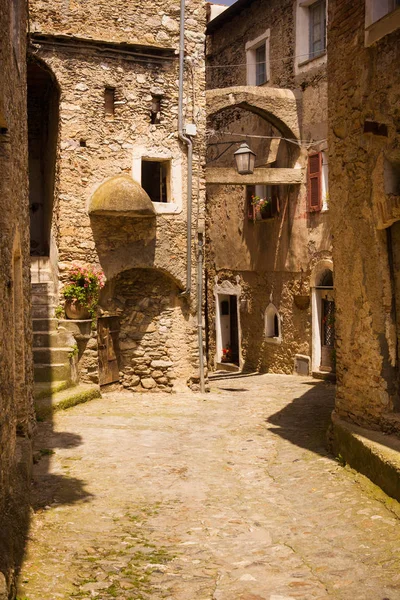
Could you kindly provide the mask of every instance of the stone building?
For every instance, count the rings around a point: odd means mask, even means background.
[[[0,417],[0,598],[5,600],[15,592],[15,579],[21,559],[25,537],[27,532],[29,511],[29,481],[31,461],[31,436],[33,427],[30,301],[29,274],[29,242],[28,177],[27,173],[28,157],[26,114],[26,50],[27,8],[26,3],[1,0],[0,7],[0,189]]]
[[[323,376],[335,370],[333,270],[331,247],[329,198],[327,186],[328,158],[327,149],[326,0],[303,3],[299,0],[240,0],[207,24],[207,62],[207,246],[206,261],[209,365],[211,369],[255,370],[285,373],[298,372]],[[241,175],[234,169],[234,154],[245,141],[256,155],[254,173]]]
[[[69,379],[105,384],[115,382],[135,391],[160,390],[171,391],[174,385],[197,385],[199,378],[198,320],[201,324],[202,304],[198,298],[197,251],[203,237],[205,184],[204,179],[205,83],[204,54],[205,5],[199,0],[187,2],[183,20],[178,3],[115,1],[30,0],[30,59],[28,67],[28,93],[30,148],[32,274],[38,286],[33,302],[36,325],[35,372],[38,380]],[[61,319],[62,291],[72,265],[101,267],[106,277],[96,329],[92,330],[90,321]],[[77,348],[77,375],[71,372],[71,357]]]
[[[328,61],[329,109],[330,193],[334,242],[335,284],[337,308],[337,347],[338,369],[337,395],[334,419],[338,450],[346,460],[369,475],[391,494],[400,498],[400,481],[394,470],[383,480],[384,467],[372,463],[370,447],[364,454],[356,455],[356,438],[350,443],[343,428],[348,423],[399,435],[400,429],[399,371],[400,299],[400,75],[398,66],[400,61],[400,7],[397,1],[357,0],[350,2],[331,0],[329,11],[329,57]],[[390,436],[380,437],[380,451],[389,444]]]

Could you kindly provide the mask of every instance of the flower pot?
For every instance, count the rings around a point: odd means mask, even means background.
[[[87,308],[75,300],[67,300],[65,304],[65,313],[68,319],[77,320],[83,320],[90,319],[90,314]]]

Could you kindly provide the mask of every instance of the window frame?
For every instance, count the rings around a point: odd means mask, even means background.
[[[264,314],[264,338],[265,342],[272,344],[282,344],[282,328],[281,317],[278,310],[274,304],[270,303],[267,307]],[[276,332],[276,324],[277,326],[278,332]],[[274,334],[278,333],[278,335]]]
[[[169,204],[171,201],[171,161],[167,159],[161,159],[147,158],[147,157],[142,159],[141,164],[141,184],[143,188],[149,196],[153,204]],[[149,193],[143,185],[143,169],[144,163],[151,163],[159,165],[159,175],[160,193],[160,197],[163,197],[164,194],[162,189],[165,185],[165,193],[166,200],[153,200]],[[165,184],[164,183],[164,174],[165,176]]]
[[[387,6],[383,10],[388,12],[376,13],[377,8],[382,8],[382,0],[366,0],[365,5],[365,46],[368,47],[387,35],[400,28],[400,0],[385,0]]]
[[[247,42],[245,46],[247,71],[247,85],[262,86],[270,81],[270,29],[267,29],[265,32],[256,38]],[[265,48],[265,78],[263,81],[257,82],[257,51],[261,48]]]

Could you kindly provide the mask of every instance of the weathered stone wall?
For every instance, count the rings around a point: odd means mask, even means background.
[[[292,0],[273,0],[269,2],[261,1],[250,2],[243,10],[224,25],[207,37],[207,88],[213,88],[246,85],[246,73],[247,75],[245,44],[263,34],[269,27],[271,31],[270,40],[271,78],[268,84],[272,87],[292,88],[294,84],[294,67],[293,63],[294,49],[294,13]]]
[[[330,188],[334,241],[335,280],[337,308],[337,341],[338,381],[336,409],[339,415],[360,424],[378,427],[383,414],[398,409],[398,356],[395,320],[395,286],[397,266],[391,274],[390,263],[396,264],[398,257],[395,243],[391,252],[389,239],[392,222],[400,217],[396,213],[396,190],[390,189],[389,172],[397,182],[397,194],[400,194],[399,115],[400,81],[398,67],[400,59],[400,30],[395,31],[368,48],[364,46],[365,26],[365,1],[359,0],[350,3],[337,0],[331,0],[329,4],[329,55],[328,59],[329,107]],[[382,129],[368,133],[368,121],[383,125]]]
[[[30,306],[28,181],[27,176],[27,154],[25,36],[26,32],[26,5],[21,1],[19,9],[7,0],[0,0],[0,61],[1,67],[0,90],[0,324],[0,540],[0,598],[12,597],[15,592],[15,577],[21,562],[24,542],[28,527],[29,507],[29,479],[31,459],[31,449],[30,438],[33,426],[31,337]]]
[[[176,379],[186,384],[185,378],[191,373],[191,364],[197,355],[197,344],[195,324],[191,317],[187,300],[179,296],[179,290],[174,282],[168,277],[152,269],[133,269],[119,274],[114,281],[109,282],[109,290],[105,290],[104,296],[109,296],[102,304],[108,313],[120,315],[119,358],[122,386],[137,392],[153,391],[157,390],[171,392]]]
[[[229,10],[221,16],[227,20],[216,29],[211,22],[207,39],[207,87],[213,89],[247,85],[246,44],[270,29],[270,80],[260,88],[283,88],[292,90],[297,101],[295,118],[290,112],[288,100],[287,119],[280,126],[260,117],[261,111],[249,112],[245,109],[252,101],[252,86],[242,91],[242,104],[213,114],[209,106],[208,129],[212,131],[212,143],[244,139],[257,154],[256,166],[295,167],[303,170],[301,185],[280,186],[280,214],[272,219],[255,223],[247,217],[246,186],[207,184],[207,223],[208,335],[210,368],[221,359],[216,354],[216,311],[213,280],[234,282],[239,275],[242,294],[239,302],[243,369],[292,373],[296,354],[312,356],[312,326],[311,303],[304,309],[297,308],[294,296],[310,295],[310,276],[317,263],[331,257],[330,211],[308,213],[306,172],[308,153],[327,149],[327,84],[324,57],[298,68],[303,58],[295,57],[295,13],[293,2],[265,2],[253,0],[237,15],[228,20]],[[270,302],[278,309],[281,320],[281,343],[272,343],[264,336],[264,313]],[[215,167],[232,167],[236,144],[216,161],[217,151],[207,150],[208,165]],[[256,136],[287,136],[296,129],[300,132],[298,145],[261,138]],[[282,97],[276,94],[276,113],[285,115]],[[241,89],[227,90],[230,98]]]
[[[57,196],[53,225],[58,248],[60,280],[64,283],[72,263],[100,265],[109,281],[125,270],[136,268],[154,268],[171,276],[182,291],[186,284],[187,163],[185,146],[177,139],[178,96],[178,66],[177,53],[179,26],[179,5],[157,6],[152,3],[137,4],[123,0],[116,2],[53,2],[51,6],[38,0],[33,0],[31,10],[32,32],[36,35],[72,35],[80,40],[95,39],[104,42],[140,44],[134,53],[114,47],[112,52],[98,53],[94,47],[83,47],[77,39],[74,49],[67,49],[47,37],[47,44],[35,37],[36,56],[45,62],[54,73],[61,91]],[[156,218],[143,220],[124,217],[89,217],[88,210],[92,195],[105,180],[118,174],[129,174],[136,180],[141,156],[171,160],[171,204],[158,207]],[[189,311],[193,314],[196,310],[195,263],[195,241],[199,218],[203,220],[205,192],[203,168],[205,116],[204,81],[204,43],[205,7],[197,0],[187,3],[186,51],[188,58],[185,71],[184,100],[185,121],[197,124],[198,135],[194,138],[192,291]],[[106,87],[115,88],[115,113],[113,118],[106,117],[104,107],[104,91]],[[152,94],[161,94],[161,111],[159,124],[151,124]],[[149,45],[173,49],[165,58],[150,57]],[[192,361],[189,372],[185,373],[185,380],[196,375],[197,363]],[[85,354],[84,360],[92,364],[92,357]]]

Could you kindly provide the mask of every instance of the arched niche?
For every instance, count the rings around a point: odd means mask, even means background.
[[[335,307],[333,263],[330,259],[326,259],[318,262],[313,269],[310,277],[311,297],[312,325],[312,372],[317,373],[335,372],[335,366],[334,335],[335,335],[334,320]]]
[[[281,319],[278,310],[274,304],[270,303],[267,307],[264,314],[264,334],[265,340],[269,343],[273,343],[280,344],[282,340],[281,329]]]

